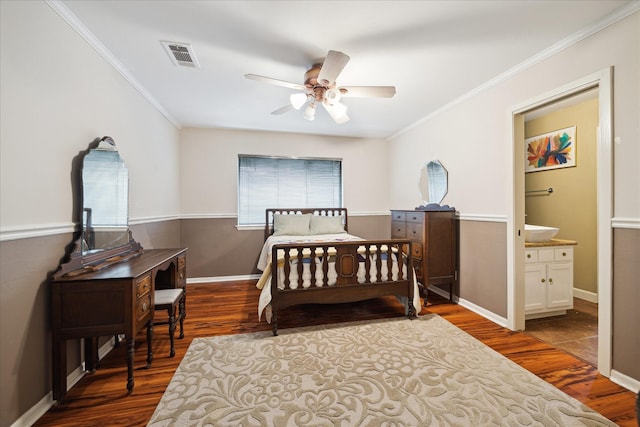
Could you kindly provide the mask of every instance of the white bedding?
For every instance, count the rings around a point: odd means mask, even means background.
[[[259,320],[264,312],[266,320],[270,323],[272,315],[270,303],[271,301],[271,258],[273,246],[277,244],[296,243],[348,242],[351,241],[364,241],[362,238],[344,233],[333,234],[302,236],[270,236],[263,246],[258,263],[257,268],[263,272],[256,286],[261,290],[258,307]],[[306,263],[303,266],[303,273],[304,287],[311,286],[311,274],[310,265]],[[421,305],[417,283],[414,272],[414,299],[413,304],[416,311],[419,311]],[[329,286],[335,284],[336,273],[332,262],[330,267],[328,276],[329,280]],[[296,269],[292,269],[290,276],[292,289],[297,286],[297,282],[298,274]],[[358,271],[358,282],[365,282],[365,269],[361,267]],[[395,262],[392,271],[393,279],[397,278],[397,265]],[[322,276],[321,268],[316,269],[316,276],[319,280]],[[382,271],[383,277],[387,272],[386,263],[382,263]],[[322,286],[321,281],[317,280],[315,286]],[[400,299],[404,304],[407,298],[399,296]],[[374,263],[372,263],[371,270],[373,274],[375,268]],[[278,283],[279,288],[284,288],[284,284]],[[318,258],[315,262],[320,262]],[[406,270],[403,274],[406,276]]]

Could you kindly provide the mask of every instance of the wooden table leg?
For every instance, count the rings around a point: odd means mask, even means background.
[[[127,337],[127,372],[128,370],[127,387],[128,393],[131,394],[133,390],[134,386],[133,367],[134,358],[135,352],[135,337]]]
[[[153,322],[154,321],[150,320],[147,325],[147,368],[150,368],[152,363],[153,357],[152,349],[153,331]]]
[[[59,401],[62,400],[66,393],[67,387],[66,364],[66,341],[55,337],[52,340],[52,388],[53,400]]]
[[[98,337],[88,337],[84,338],[85,358],[85,367],[88,372],[94,373],[98,367],[99,363],[98,350]]]

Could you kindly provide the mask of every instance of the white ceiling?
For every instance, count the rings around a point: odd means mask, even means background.
[[[95,37],[147,96],[159,104],[169,118],[180,126],[248,129],[362,137],[387,137],[402,130],[477,87],[482,85],[537,54],[601,21],[616,10],[636,1],[622,0],[586,1],[573,0],[495,1],[245,1],[109,1],[65,0],[56,4],[58,9],[68,9],[84,26],[90,38]],[[337,125],[320,109],[314,122],[304,121],[301,111],[292,110],[283,115],[270,115],[272,111],[287,104],[293,90],[243,78],[244,74],[251,73],[302,84],[305,71],[329,50],[339,50],[352,57],[337,80],[339,85],[396,85],[397,93],[392,99],[350,98],[344,100],[351,120],[345,124]],[[191,44],[201,68],[195,69],[174,66],[160,41],[167,41]]]

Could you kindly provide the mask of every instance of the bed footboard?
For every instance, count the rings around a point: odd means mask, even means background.
[[[278,310],[297,304],[308,303],[336,303],[360,301],[387,295],[396,295],[406,297],[406,311],[409,317],[415,317],[417,309],[413,306],[414,290],[415,285],[411,253],[411,241],[406,239],[301,244],[300,243],[275,245],[272,249],[272,258],[271,301],[273,334],[277,336],[278,318]]]

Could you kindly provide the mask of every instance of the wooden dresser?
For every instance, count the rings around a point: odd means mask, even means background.
[[[448,285],[449,299],[453,302],[453,294],[457,279],[457,234],[454,208],[441,207],[442,210],[431,210],[427,211],[415,210],[391,210],[391,238],[407,238],[412,240],[412,247],[413,263],[421,290],[422,296],[426,303],[428,287],[434,285]]]
[[[147,367],[152,361],[151,343],[153,336],[152,324],[154,316],[154,289],[186,287],[186,247],[177,249],[153,249],[147,250],[125,261],[115,263],[102,269],[75,274],[54,275],[51,281],[52,323],[52,352],[53,400],[61,400],[67,392],[67,371],[66,340],[84,338],[85,342],[85,365],[87,371],[95,371],[98,360],[98,337],[124,334],[127,345],[127,365],[128,369],[127,388],[130,394],[134,387],[133,368],[135,337],[142,329],[147,328]]]

